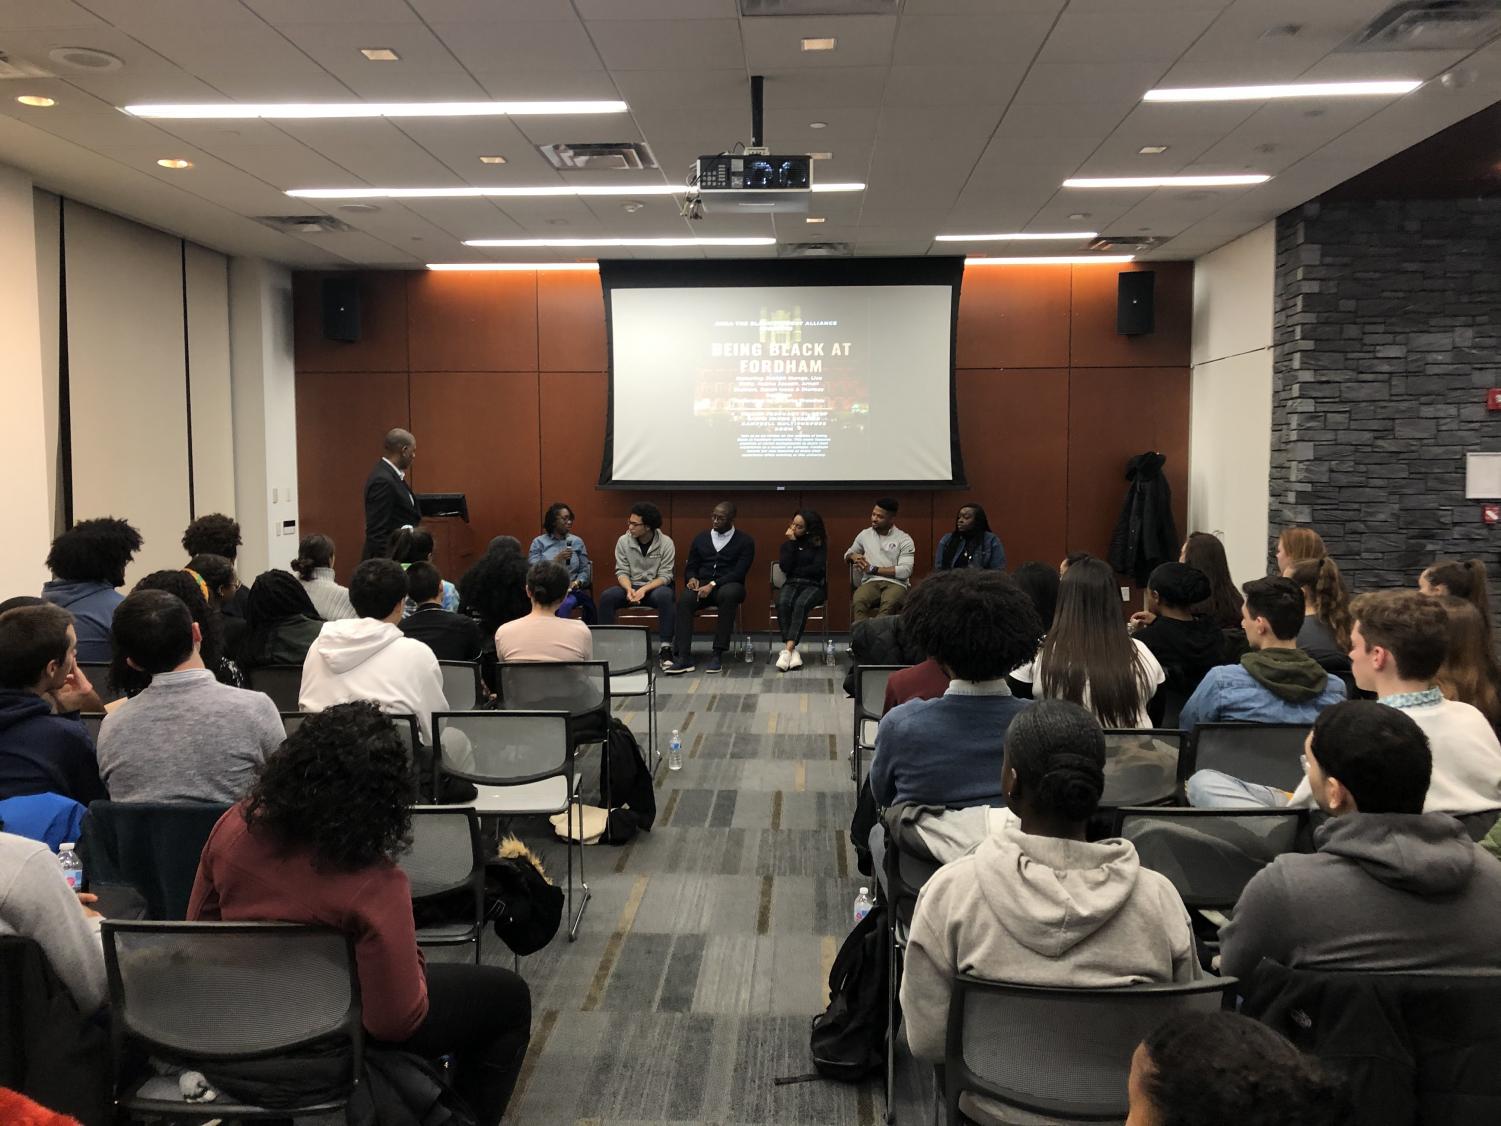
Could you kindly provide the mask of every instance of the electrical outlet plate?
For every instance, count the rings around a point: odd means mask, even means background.
[[[1121,601],[1129,603],[1130,599],[1130,586],[1120,586]]]

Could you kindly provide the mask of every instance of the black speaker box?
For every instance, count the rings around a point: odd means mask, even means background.
[[[1119,272],[1118,280],[1117,333],[1127,336],[1149,334],[1155,329],[1155,272],[1147,270]]]
[[[360,291],[357,277],[326,277],[321,284],[323,337],[331,341],[358,342],[361,335]]]

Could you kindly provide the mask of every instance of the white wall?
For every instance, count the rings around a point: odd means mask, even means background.
[[[1224,540],[1232,576],[1240,583],[1267,573],[1275,244],[1275,223],[1270,223],[1195,261],[1194,279],[1190,432],[1189,531],[1212,531]]]

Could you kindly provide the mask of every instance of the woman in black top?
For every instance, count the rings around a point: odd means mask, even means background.
[[[323,625],[305,589],[297,578],[287,571],[272,570],[261,573],[252,584],[246,612],[246,632],[236,661],[242,672],[269,665],[302,664],[311,645],[317,638]]]
[[[811,510],[800,510],[794,516],[785,534],[786,538],[780,548],[779,562],[785,581],[777,596],[777,616],[785,647],[775,663],[780,671],[801,667],[803,661],[797,650],[810,610],[827,600],[827,554],[824,524],[819,514]]]
[[[1204,572],[1183,563],[1165,563],[1154,569],[1149,579],[1148,610],[1133,615],[1130,625],[1134,636],[1156,656],[1166,675],[1162,692],[1149,704],[1148,711],[1155,725],[1162,722],[1166,695],[1176,696],[1180,707],[1200,684],[1209,669],[1223,663],[1224,638],[1221,630],[1207,617],[1194,615],[1192,609],[1210,597],[1211,584]]]

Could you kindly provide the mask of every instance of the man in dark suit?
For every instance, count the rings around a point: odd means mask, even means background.
[[[384,455],[375,465],[367,480],[364,493],[365,521],[365,539],[360,560],[385,556],[392,533],[404,527],[415,527],[420,521],[421,515],[414,495],[406,483],[405,475],[415,457],[416,441],[411,432],[398,428],[389,431],[384,438]]]

